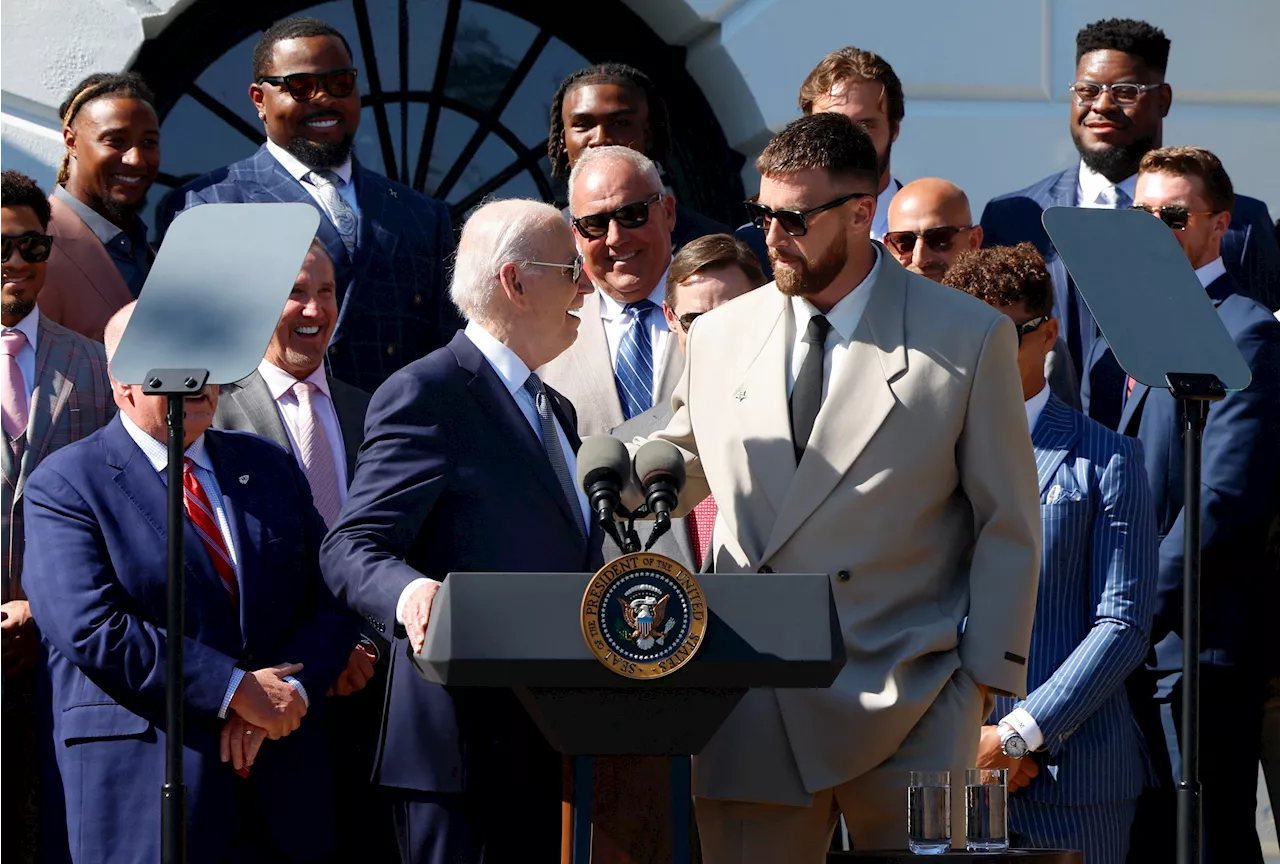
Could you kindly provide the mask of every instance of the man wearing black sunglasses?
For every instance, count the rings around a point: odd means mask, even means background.
[[[445,343],[461,323],[445,296],[444,273],[454,245],[447,206],[364,167],[351,152],[362,114],[359,78],[347,39],[331,25],[313,18],[288,18],[267,28],[255,47],[249,96],[266,132],[266,143],[251,157],[200,178],[173,193],[160,220],[162,233],[176,211],[209,202],[301,202],[316,207],[323,217],[318,235],[337,269],[339,317],[327,358],[332,376],[372,393],[391,373]]]

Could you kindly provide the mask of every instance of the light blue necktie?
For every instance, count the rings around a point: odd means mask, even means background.
[[[540,428],[540,437],[550,464],[573,515],[575,524],[585,537],[588,533],[583,521],[583,517],[576,489],[561,446],[556,420],[543,384],[535,372],[530,374],[523,384],[523,389],[533,397]]]
[[[647,318],[648,314],[657,308],[651,300],[645,299],[624,306],[624,313],[632,317],[631,325],[625,334],[619,347],[615,376],[617,390],[625,418],[629,419],[648,410],[653,406],[653,381],[654,377],[651,336]]]

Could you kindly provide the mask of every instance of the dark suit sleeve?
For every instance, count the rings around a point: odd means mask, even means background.
[[[327,583],[339,599],[365,616],[383,623],[388,630],[394,627],[396,605],[404,588],[413,580],[424,576],[405,560],[451,478],[453,462],[445,420],[435,414],[436,397],[428,383],[405,369],[377,391],[369,406],[365,437],[347,500],[339,519],[321,547],[321,566]]]
[[[26,584],[33,614],[44,637],[102,690],[118,701],[144,699],[159,707],[165,700],[167,636],[163,630],[134,614],[134,602],[117,580],[99,524],[99,517],[67,478],[47,466],[33,473],[25,490]],[[188,711],[214,718],[219,710],[237,660],[189,637],[184,639],[184,704]]]
[[[1277,243],[1274,227],[1264,206],[1250,209],[1247,220],[1248,229],[1244,247],[1239,257],[1239,269],[1235,274],[1245,293],[1256,298],[1270,311],[1280,310],[1280,247]]]

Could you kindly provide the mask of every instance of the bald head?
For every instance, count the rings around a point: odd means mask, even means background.
[[[938,178],[922,178],[905,185],[893,197],[888,213],[888,232],[884,237],[885,244],[904,267],[936,281],[940,280],[959,252],[979,248],[982,240],[981,226],[972,226],[972,216],[968,199],[963,190],[949,181]]]
[[[133,313],[137,301],[131,301],[112,315],[105,326],[103,337],[106,357],[109,365],[113,358]]]

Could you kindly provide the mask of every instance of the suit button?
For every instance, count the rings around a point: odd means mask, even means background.
[[[758,569],[757,573],[764,574],[772,574],[774,571],[770,566],[766,565],[761,565]]]
[[[331,356],[336,354],[336,350],[337,350],[336,346],[331,345],[328,349],[328,352]]]
[[[396,353],[396,345],[393,343],[387,346],[386,351],[386,355],[391,356]]]
[[[413,302],[415,306],[421,307],[423,303],[422,297],[422,293],[415,293],[414,295]]]
[[[851,574],[849,570],[840,570],[837,574],[837,578],[841,581],[847,581],[851,578]]]

